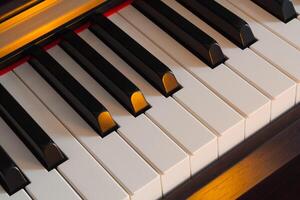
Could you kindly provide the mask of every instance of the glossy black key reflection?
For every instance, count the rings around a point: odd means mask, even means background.
[[[146,111],[150,106],[138,88],[129,80],[115,68],[87,43],[81,38],[77,34],[70,30],[68,30],[63,34],[62,39],[60,46],[76,61],[80,64],[82,68],[86,71],[100,84],[117,100],[134,116],[137,116],[142,113]]]
[[[60,164],[67,160],[67,158],[61,150],[43,130],[31,117],[23,108],[4,87],[0,84],[0,92],[1,96],[0,101],[0,115],[9,126],[41,163],[45,168],[49,171],[56,167]]]
[[[165,96],[170,96],[181,88],[174,75],[169,68],[160,61],[128,35],[107,18],[101,15],[97,15],[92,17],[93,24],[90,26],[90,30],[101,40],[114,51],[134,69],[139,73],[147,80],[158,90]]]
[[[29,181],[15,163],[0,145],[0,183],[6,192],[10,195],[14,194],[15,193],[24,188],[25,188],[25,186],[29,184]]]
[[[60,94],[81,116],[100,136],[105,137],[110,133],[118,128],[117,124],[115,122],[112,118],[110,114],[104,106],[98,101],[75,79],[53,58],[49,54],[39,47],[35,46],[28,51],[32,58],[28,61],[38,73]]]
[[[221,33],[230,40],[238,46],[243,49],[248,47],[252,44],[257,41],[253,34],[251,29],[249,25],[242,19],[218,3],[212,0],[176,0],[201,19]]]
[[[226,58],[217,42],[215,40],[199,29],[175,11],[162,2],[157,0],[153,0],[149,1],[145,0],[137,0],[132,3],[133,6],[156,24],[195,55],[205,62],[208,65],[213,68],[224,62]]]
[[[286,23],[293,19],[297,17],[297,13],[294,7],[292,2],[289,0],[251,0],[255,3],[276,17],[280,20]]]

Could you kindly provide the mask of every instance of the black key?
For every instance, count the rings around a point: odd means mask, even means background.
[[[79,63],[84,70],[85,70],[99,83],[113,96],[134,116],[136,116],[142,113],[147,110],[150,106],[140,91],[135,85],[116,69],[95,50],[87,43],[75,33],[69,30],[68,29],[62,37],[60,45],[73,59]]]
[[[18,167],[10,157],[0,145],[0,183],[9,195],[11,195],[15,193],[29,184],[29,181]]]
[[[35,156],[42,164],[49,171],[56,167],[67,159],[63,152],[60,149],[43,130],[31,117],[23,108],[9,93],[1,84],[0,86],[0,92],[1,96],[0,103],[0,115],[9,126],[15,133],[31,151]]]
[[[223,53],[220,47],[216,41],[187,20],[162,2],[157,0],[153,0],[149,1],[145,0],[137,0],[132,3],[132,5],[166,32],[190,51],[195,55],[201,59],[208,65],[213,68],[227,60]]]
[[[201,19],[221,33],[230,40],[238,46],[243,49],[248,47],[252,44],[257,41],[253,34],[251,29],[249,25],[242,19],[218,3],[212,0],[176,0],[180,3]]]
[[[180,89],[181,87],[171,70],[144,48],[128,35],[108,19],[101,15],[97,15],[92,18],[92,22],[95,22],[90,26],[90,30],[100,39],[108,46],[113,50],[122,58],[134,69],[139,73],[147,80],[158,90],[164,95],[167,96],[171,95]]]
[[[286,23],[293,19],[297,17],[297,13],[294,7],[292,2],[289,0],[251,0],[261,7],[276,17],[280,20]]]
[[[117,125],[112,118],[110,114],[103,105],[99,102],[75,79],[53,58],[46,52],[40,48],[35,46],[28,51],[32,57],[29,62],[38,73],[60,94],[81,116],[94,130],[98,132],[100,136],[104,137],[114,130],[116,130],[118,126]]]

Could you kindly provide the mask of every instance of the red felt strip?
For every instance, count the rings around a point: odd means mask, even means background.
[[[126,1],[118,6],[117,6],[114,8],[104,13],[103,15],[107,17],[117,12],[123,8],[129,5],[134,1],[132,0],[128,0]]]
[[[10,71],[11,71],[17,67],[21,65],[29,60],[29,56],[27,56],[19,60],[13,64],[1,70],[0,71],[0,76],[1,76],[6,73]]]
[[[43,48],[45,51],[59,44],[61,40],[59,39],[57,39],[52,42],[44,46]]]
[[[92,24],[89,22],[88,22],[84,24],[78,28],[74,30],[76,33],[79,33],[83,31],[88,28],[90,28],[88,27]]]

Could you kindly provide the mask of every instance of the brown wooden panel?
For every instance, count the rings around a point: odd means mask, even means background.
[[[44,0],[2,0],[0,3],[0,23],[1,23],[14,16],[22,12],[43,1],[46,1]]]
[[[0,24],[0,59],[18,49],[32,41],[37,39],[42,36],[77,17],[95,8],[105,2],[105,0],[45,0],[15,16],[9,19]]]
[[[260,183],[239,198],[238,200],[251,200],[255,199],[266,200],[271,199],[269,200],[274,200],[278,199],[283,200],[299,200],[300,178],[300,154],[298,156]]]

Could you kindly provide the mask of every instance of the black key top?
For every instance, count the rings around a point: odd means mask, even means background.
[[[29,62],[38,73],[60,94],[81,116],[94,130],[98,132],[100,136],[104,137],[114,130],[116,130],[118,126],[117,125],[112,118],[110,114],[103,105],[99,102],[75,79],[53,58],[49,54],[38,47],[34,46],[28,51],[32,57]]]
[[[149,1],[145,0],[137,0],[132,3],[132,5],[166,32],[190,51],[205,62],[208,65],[213,68],[227,60],[223,53],[220,47],[216,41],[187,20],[162,2],[157,0],[153,0]]]
[[[221,33],[230,40],[238,46],[243,49],[248,47],[252,44],[257,41],[253,34],[251,29],[249,25],[242,19],[218,3],[212,0],[176,0],[192,12],[201,19]]]
[[[90,30],[100,39],[113,50],[122,58],[133,68],[139,73],[164,95],[167,96],[171,95],[177,91],[181,88],[180,84],[177,81],[171,70],[144,48],[128,35],[108,19],[101,15],[97,15],[92,18],[92,22],[95,22],[90,26]]]
[[[9,195],[11,195],[15,193],[29,184],[29,181],[18,167],[10,157],[0,145],[0,183]]]
[[[23,142],[31,151],[47,170],[49,171],[56,167],[67,159],[66,157],[60,149],[42,129],[31,117],[13,97],[9,93],[1,84],[0,87],[0,92],[1,96],[0,103],[0,114],[3,119]]]
[[[280,20],[286,23],[293,19],[297,17],[297,12],[296,12],[292,2],[289,0],[251,0],[261,7],[276,17]]]
[[[68,29],[62,37],[60,45],[73,59],[79,63],[84,70],[85,70],[113,96],[134,116],[136,116],[142,113],[147,110],[150,106],[140,91],[135,85],[116,69],[95,50],[87,43],[75,33],[69,30]]]

